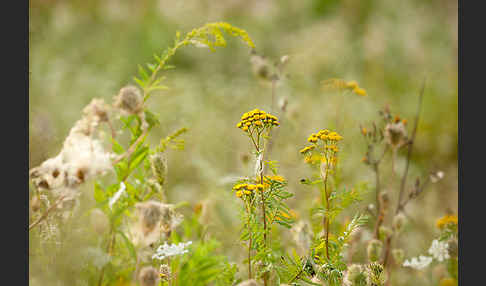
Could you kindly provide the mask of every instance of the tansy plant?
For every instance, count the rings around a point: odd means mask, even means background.
[[[306,185],[318,187],[320,194],[320,204],[310,210],[313,217],[319,216],[323,217],[321,223],[314,228],[318,231],[322,230],[320,235],[315,236],[314,243],[314,247],[311,248],[309,260],[317,269],[314,275],[316,279],[321,279],[332,285],[341,285],[346,267],[346,265],[343,260],[342,252],[350,239],[353,232],[367,222],[367,216],[356,214],[352,220],[348,223],[340,234],[331,235],[331,225],[340,212],[354,203],[362,200],[363,187],[355,187],[350,190],[338,191],[340,185],[340,181],[338,175],[338,154],[340,153],[339,144],[344,138],[336,132],[327,129],[323,129],[310,135],[307,140],[310,144],[299,151],[304,157],[305,162],[310,165],[314,171],[312,179],[302,179],[301,182]]]
[[[121,88],[110,105],[99,99],[94,99],[83,110],[82,118],[76,122],[65,141],[60,153],[30,171],[33,192],[32,207],[35,211],[28,229],[33,233],[39,232],[41,238],[47,230],[58,233],[57,223],[68,224],[70,216],[75,212],[83,185],[93,179],[97,180],[94,186],[95,209],[88,211],[93,227],[100,237],[95,253],[101,257],[95,267],[87,268],[90,285],[112,285],[117,282],[136,280],[143,286],[170,285],[196,285],[231,285],[236,269],[220,257],[212,254],[218,245],[216,241],[196,242],[191,245],[191,241],[180,241],[185,238],[176,232],[177,228],[183,221],[183,217],[177,210],[185,204],[168,204],[165,187],[167,179],[167,149],[183,149],[184,140],[179,139],[188,129],[182,128],[162,139],[158,145],[151,148],[146,139],[151,130],[160,124],[155,113],[149,110],[148,100],[155,92],[168,89],[163,83],[162,72],[173,67],[168,63],[178,50],[186,46],[206,47],[212,51],[226,45],[225,34],[239,38],[252,49],[254,45],[247,32],[224,22],[206,24],[183,35],[177,32],[173,45],[160,54],[154,55],[154,62],[139,67],[138,76],[133,79],[138,86],[130,85]],[[111,131],[110,145],[112,149],[107,148],[98,132],[103,124]],[[128,132],[130,139],[127,147],[115,137],[122,132]],[[269,124],[278,125],[277,121],[270,117],[260,122],[265,129]],[[114,173],[112,180],[100,180],[101,176]],[[37,252],[42,252],[43,247],[35,247]],[[56,235],[56,244],[60,238]],[[178,279],[179,274],[184,278]],[[257,132],[253,126],[252,131]]]
[[[279,126],[279,122],[277,117],[259,109],[255,109],[243,114],[240,121],[237,125],[248,137],[254,150],[256,161],[254,177],[239,182],[233,187],[236,197],[240,198],[244,204],[243,229],[241,236],[241,241],[247,241],[248,245],[248,278],[252,279],[252,264],[256,264],[260,265],[257,275],[263,278],[264,285],[268,284],[276,259],[275,251],[271,249],[270,231],[273,225],[279,224],[289,228],[293,220],[289,212],[289,207],[283,202],[293,195],[285,190],[287,181],[281,176],[277,175],[276,162],[270,161],[266,162],[274,175],[268,176],[264,174],[264,156],[270,132],[273,127]],[[253,258],[252,252],[256,252]]]

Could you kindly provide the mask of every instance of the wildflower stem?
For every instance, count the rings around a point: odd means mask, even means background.
[[[47,218],[49,213],[54,209],[56,208],[56,206],[66,197],[63,195],[61,195],[38,219],[36,221],[29,225],[29,231],[39,224],[41,222]]]
[[[326,164],[325,176],[324,181],[324,191],[326,206],[326,210],[328,213],[330,208],[329,203],[329,198],[327,190],[327,184],[329,165],[329,158],[328,160],[327,152],[325,152]],[[328,242],[329,238],[329,223],[330,225],[329,219],[329,215],[325,215],[324,218],[323,222],[324,226],[325,236],[326,256],[328,260],[329,258]]]
[[[418,126],[418,123],[420,118],[421,106],[422,104],[425,87],[425,78],[424,80],[421,89],[419,97],[419,101],[417,109],[415,122],[414,124],[414,128],[412,132],[412,135],[408,145],[408,150],[406,163],[404,172],[401,183],[398,201],[396,211],[396,215],[401,209],[401,204],[403,196],[405,191],[405,187],[408,173],[409,165],[411,158],[414,143]]]
[[[247,223],[249,239],[248,254],[248,275],[250,280],[252,278],[251,265],[251,254],[252,242],[251,227],[250,223],[251,217],[251,206],[247,205],[249,204],[247,202],[246,207],[248,218]]]
[[[380,196],[381,188],[380,180],[379,165],[378,163],[374,163],[373,167],[375,174],[376,188],[375,192],[376,198],[377,216],[377,220],[375,225],[374,234],[376,239],[380,238],[379,237],[379,228],[383,222],[384,218],[384,214],[381,208]]]
[[[135,151],[136,147],[137,146],[144,140],[147,134],[148,130],[146,129],[144,129],[142,133],[137,139],[129,148],[125,153],[121,155],[116,159],[114,160],[113,165],[115,165],[125,158],[128,157]]]

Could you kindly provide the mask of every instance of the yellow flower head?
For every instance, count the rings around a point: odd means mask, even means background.
[[[353,80],[354,81],[349,81],[346,83],[346,87],[350,89],[354,89],[359,87],[357,82]]]
[[[311,146],[307,146],[303,148],[300,150],[298,151],[302,154],[305,154],[310,151],[314,149],[315,149],[315,145],[309,145]]]
[[[367,92],[364,89],[357,87],[353,89],[353,92],[358,95],[361,96],[367,96]]]
[[[455,215],[446,215],[441,218],[437,220],[436,224],[439,229],[442,229],[448,225],[457,225],[458,223],[458,217]]]
[[[270,128],[274,126],[279,126],[280,124],[277,117],[267,113],[264,111],[257,109],[244,113],[241,117],[241,122],[237,123],[236,127],[241,129],[246,132],[252,131],[250,129],[255,129]]]

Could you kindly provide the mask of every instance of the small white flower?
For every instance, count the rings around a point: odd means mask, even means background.
[[[121,181],[119,190],[114,194],[112,198],[110,198],[109,203],[109,208],[112,209],[113,204],[119,199],[126,189],[126,186],[123,181],[122,183]]]
[[[440,262],[446,259],[450,258],[448,251],[448,243],[444,242],[441,242],[437,240],[433,240],[432,244],[428,251],[429,255],[430,254],[436,259]]]
[[[406,260],[403,264],[403,266],[408,267],[415,268],[413,269],[420,270],[425,268],[432,262],[433,258],[432,257],[420,255],[417,259],[417,257],[412,258],[409,262],[409,260]]]
[[[162,260],[167,257],[179,255],[189,252],[185,248],[193,243],[191,242],[193,241],[189,241],[185,243],[174,244],[168,245],[165,241],[164,245],[160,245],[157,249],[155,254],[152,257],[152,259],[157,259]]]

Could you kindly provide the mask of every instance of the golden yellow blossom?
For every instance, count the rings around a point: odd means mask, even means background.
[[[362,96],[366,96],[367,94],[367,93],[364,89],[357,87],[358,88],[354,88],[353,91],[356,94]]]
[[[270,128],[274,126],[279,126],[280,124],[277,117],[270,114],[268,114],[264,111],[257,109],[244,113],[241,117],[241,121],[235,127],[240,128],[245,132],[250,131],[251,128]]]
[[[458,225],[458,217],[455,215],[446,215],[439,219],[438,219],[436,223],[437,227],[441,229],[450,224]]]

